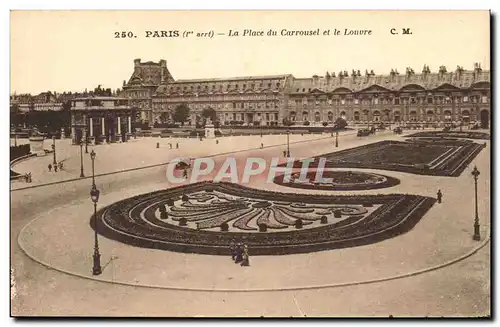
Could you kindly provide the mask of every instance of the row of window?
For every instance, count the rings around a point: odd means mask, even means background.
[[[239,121],[244,120],[244,117],[248,117],[248,114],[240,113],[234,113],[230,114],[228,113],[224,113],[219,116],[221,120],[232,120]],[[257,117],[256,121],[264,120],[269,121],[278,121],[278,113],[264,113],[266,114],[257,113],[256,116]],[[253,116],[252,114],[252,118],[254,118]]]
[[[438,97],[433,97],[423,98],[421,97],[417,98],[413,97],[409,98],[380,99],[375,97],[370,99],[321,99],[317,100],[305,98],[301,99],[296,99],[290,104],[297,106],[311,106],[330,105],[363,104],[367,105],[372,104],[392,104],[396,105],[405,104],[444,104],[459,103],[461,102],[466,103],[470,102],[475,103],[488,103],[488,96],[478,96],[450,97],[436,96]]]
[[[277,95],[270,93],[272,94],[243,94],[245,95],[237,94],[232,94],[209,96],[202,95],[198,96],[189,96],[179,95],[169,96],[168,99],[162,98],[154,98],[152,103],[160,103],[177,102],[181,100],[188,101],[196,102],[215,101],[233,101],[237,100],[242,101],[251,101],[266,100],[277,99]]]
[[[189,104],[189,107],[196,109],[205,109],[209,108],[220,109],[226,108],[227,109],[238,109],[242,108],[246,109],[267,108],[279,108],[278,102],[269,101],[267,102],[258,102],[254,103],[244,102],[236,102],[228,103],[230,102],[222,103],[201,103]],[[173,110],[180,104],[167,104],[163,103],[161,104],[155,104],[154,107],[156,109],[164,110],[168,109]]]
[[[149,97],[149,91],[127,91],[124,95],[128,97],[137,98],[144,98]]]
[[[204,90],[207,91],[209,90],[209,85],[204,85],[204,88],[200,85],[195,86],[191,85],[189,86],[171,86],[167,89],[170,92],[178,91],[177,92],[190,90],[191,91],[197,90],[198,91]],[[247,87],[250,89],[255,89],[256,85],[255,83],[249,83],[251,84],[241,83],[241,87],[244,91]],[[236,83],[234,84],[226,84],[226,90],[233,89],[239,89],[240,87],[240,84]],[[264,87],[264,82],[260,82],[258,85],[259,89]],[[224,84],[219,84],[218,87],[220,90],[224,90]],[[272,88],[274,83],[267,83],[267,88]],[[279,88],[281,83],[275,83],[274,87]],[[216,85],[212,85],[212,90],[216,90]]]
[[[377,115],[372,116],[374,117],[369,117],[366,115],[362,115],[356,114],[352,117],[354,121],[367,121],[374,120],[372,121],[390,120],[391,117],[388,115],[383,116]],[[426,121],[434,121],[439,119],[437,118],[442,118],[442,120],[453,120],[453,118],[459,119],[462,117],[458,116],[454,117],[449,113],[441,116],[432,114],[422,115],[421,114],[421,118]],[[417,112],[412,112],[408,117],[410,121],[416,121],[420,120],[416,113]],[[401,121],[401,116],[399,113],[395,113],[392,117],[394,121]],[[322,117],[319,113],[312,116],[316,122],[320,122]],[[309,115],[302,115],[302,121],[309,121]],[[329,114],[326,120],[330,121],[334,121],[334,116]],[[291,121],[298,121],[297,116],[292,115],[290,118]],[[470,118],[467,112],[467,115],[461,115],[465,119],[474,118],[474,116]],[[342,112],[340,116],[346,118],[345,112]]]
[[[396,111],[392,113],[389,111],[382,112],[378,111],[373,111],[372,113],[368,112],[364,112],[354,111],[352,116],[357,116],[361,115],[366,116],[377,116],[384,115],[388,116],[392,114],[393,115],[401,115],[400,111]],[[308,111],[304,111],[300,114],[303,116],[307,116],[313,114],[317,116],[321,115],[321,112],[317,111],[313,113]],[[423,112],[422,110],[421,115],[427,114],[428,115],[432,115],[436,114],[439,115],[439,112],[435,112],[432,110],[428,110]],[[462,110],[461,113],[463,115],[470,115],[470,110]],[[448,110],[443,111],[443,115],[452,115],[452,111]],[[292,110],[289,115],[293,117],[300,115]],[[413,110],[409,112],[409,115],[417,115],[417,111]],[[330,117],[330,116],[334,116],[334,113],[331,111],[325,114]],[[346,111],[341,111],[339,116],[346,116]],[[459,115],[459,112],[454,114]]]

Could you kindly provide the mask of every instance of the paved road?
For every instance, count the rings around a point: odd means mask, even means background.
[[[484,248],[475,255],[453,266],[419,276],[384,283],[359,286],[292,292],[228,293],[173,291],[122,286],[87,280],[50,270],[28,259],[18,247],[16,240],[21,228],[39,213],[73,201],[87,201],[91,182],[87,179],[74,182],[21,190],[12,192],[12,207],[11,250],[17,294],[12,303],[13,315],[71,315],[204,316],[339,316],[438,315],[483,315],[489,313],[489,248]],[[131,189],[128,186],[154,188],[168,187],[164,175],[164,166],[101,177],[97,181],[103,197],[112,192]],[[332,140],[327,139],[305,144],[291,145],[291,151],[305,154],[318,151],[331,152]],[[352,137],[340,146],[353,146],[390,137],[380,134],[369,140]],[[480,165],[486,181],[488,175],[484,170],[489,156],[485,156]],[[257,151],[272,156],[277,149],[270,148]],[[481,194],[488,194],[489,185],[482,184]],[[340,268],[333,263],[330,268],[333,275]],[[210,266],[206,266],[206,273],[210,273]],[[446,225],[439,228],[446,231]]]

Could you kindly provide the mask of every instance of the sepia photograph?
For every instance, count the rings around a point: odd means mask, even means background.
[[[492,14],[486,10],[453,11],[227,10],[114,10],[11,10],[10,15],[10,219],[10,316],[17,317],[280,318],[491,318],[491,214],[492,107],[490,47]]]

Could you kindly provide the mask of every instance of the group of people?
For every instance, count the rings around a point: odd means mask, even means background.
[[[230,246],[231,255],[232,259],[235,263],[240,263],[242,267],[243,266],[249,266],[249,254],[248,247],[246,244],[240,243],[236,243],[233,241],[231,241]]]
[[[24,174],[24,178],[26,182],[27,183],[31,183],[32,181],[32,177],[31,172]]]
[[[53,165],[51,164],[48,165],[48,169],[50,173],[52,170],[53,167],[55,173],[56,172],[59,170],[57,169],[62,170],[63,168],[63,163],[61,162],[58,163]]]
[[[176,149],[179,149],[179,143],[176,143]],[[172,148],[172,143],[169,143],[169,148],[172,149],[173,147]]]

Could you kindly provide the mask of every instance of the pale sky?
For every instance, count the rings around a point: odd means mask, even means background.
[[[140,57],[143,62],[165,60],[174,79],[207,78],[260,75],[292,74],[296,77],[310,77],[315,74],[323,75],[326,70],[337,73],[341,70],[374,70],[376,74],[388,74],[392,67],[404,73],[406,67],[412,67],[418,74],[427,63],[435,73],[442,64],[451,72],[459,65],[472,70],[474,62],[479,62],[486,71],[490,66],[490,17],[488,11],[262,11],[21,11],[12,11],[11,16],[11,92],[36,94],[45,91],[80,91],[98,86],[115,89],[121,87],[123,80],[128,80],[133,70],[133,60]],[[227,33],[230,29],[242,32],[245,28],[260,31],[277,30],[278,36],[229,37],[216,34]],[[332,30],[330,36],[279,36],[282,29],[293,30]],[[179,30],[181,38],[145,38],[145,32],[149,30]],[[332,36],[335,28],[343,34],[345,29],[360,30],[372,30],[371,35],[357,36]],[[131,31],[138,37],[121,39],[114,38],[114,32]],[[198,38],[196,32],[215,32],[214,38]],[[402,35],[401,28],[410,28],[413,35]],[[194,35],[182,38],[183,31],[193,31]],[[390,28],[395,28],[400,35],[391,35]]]

